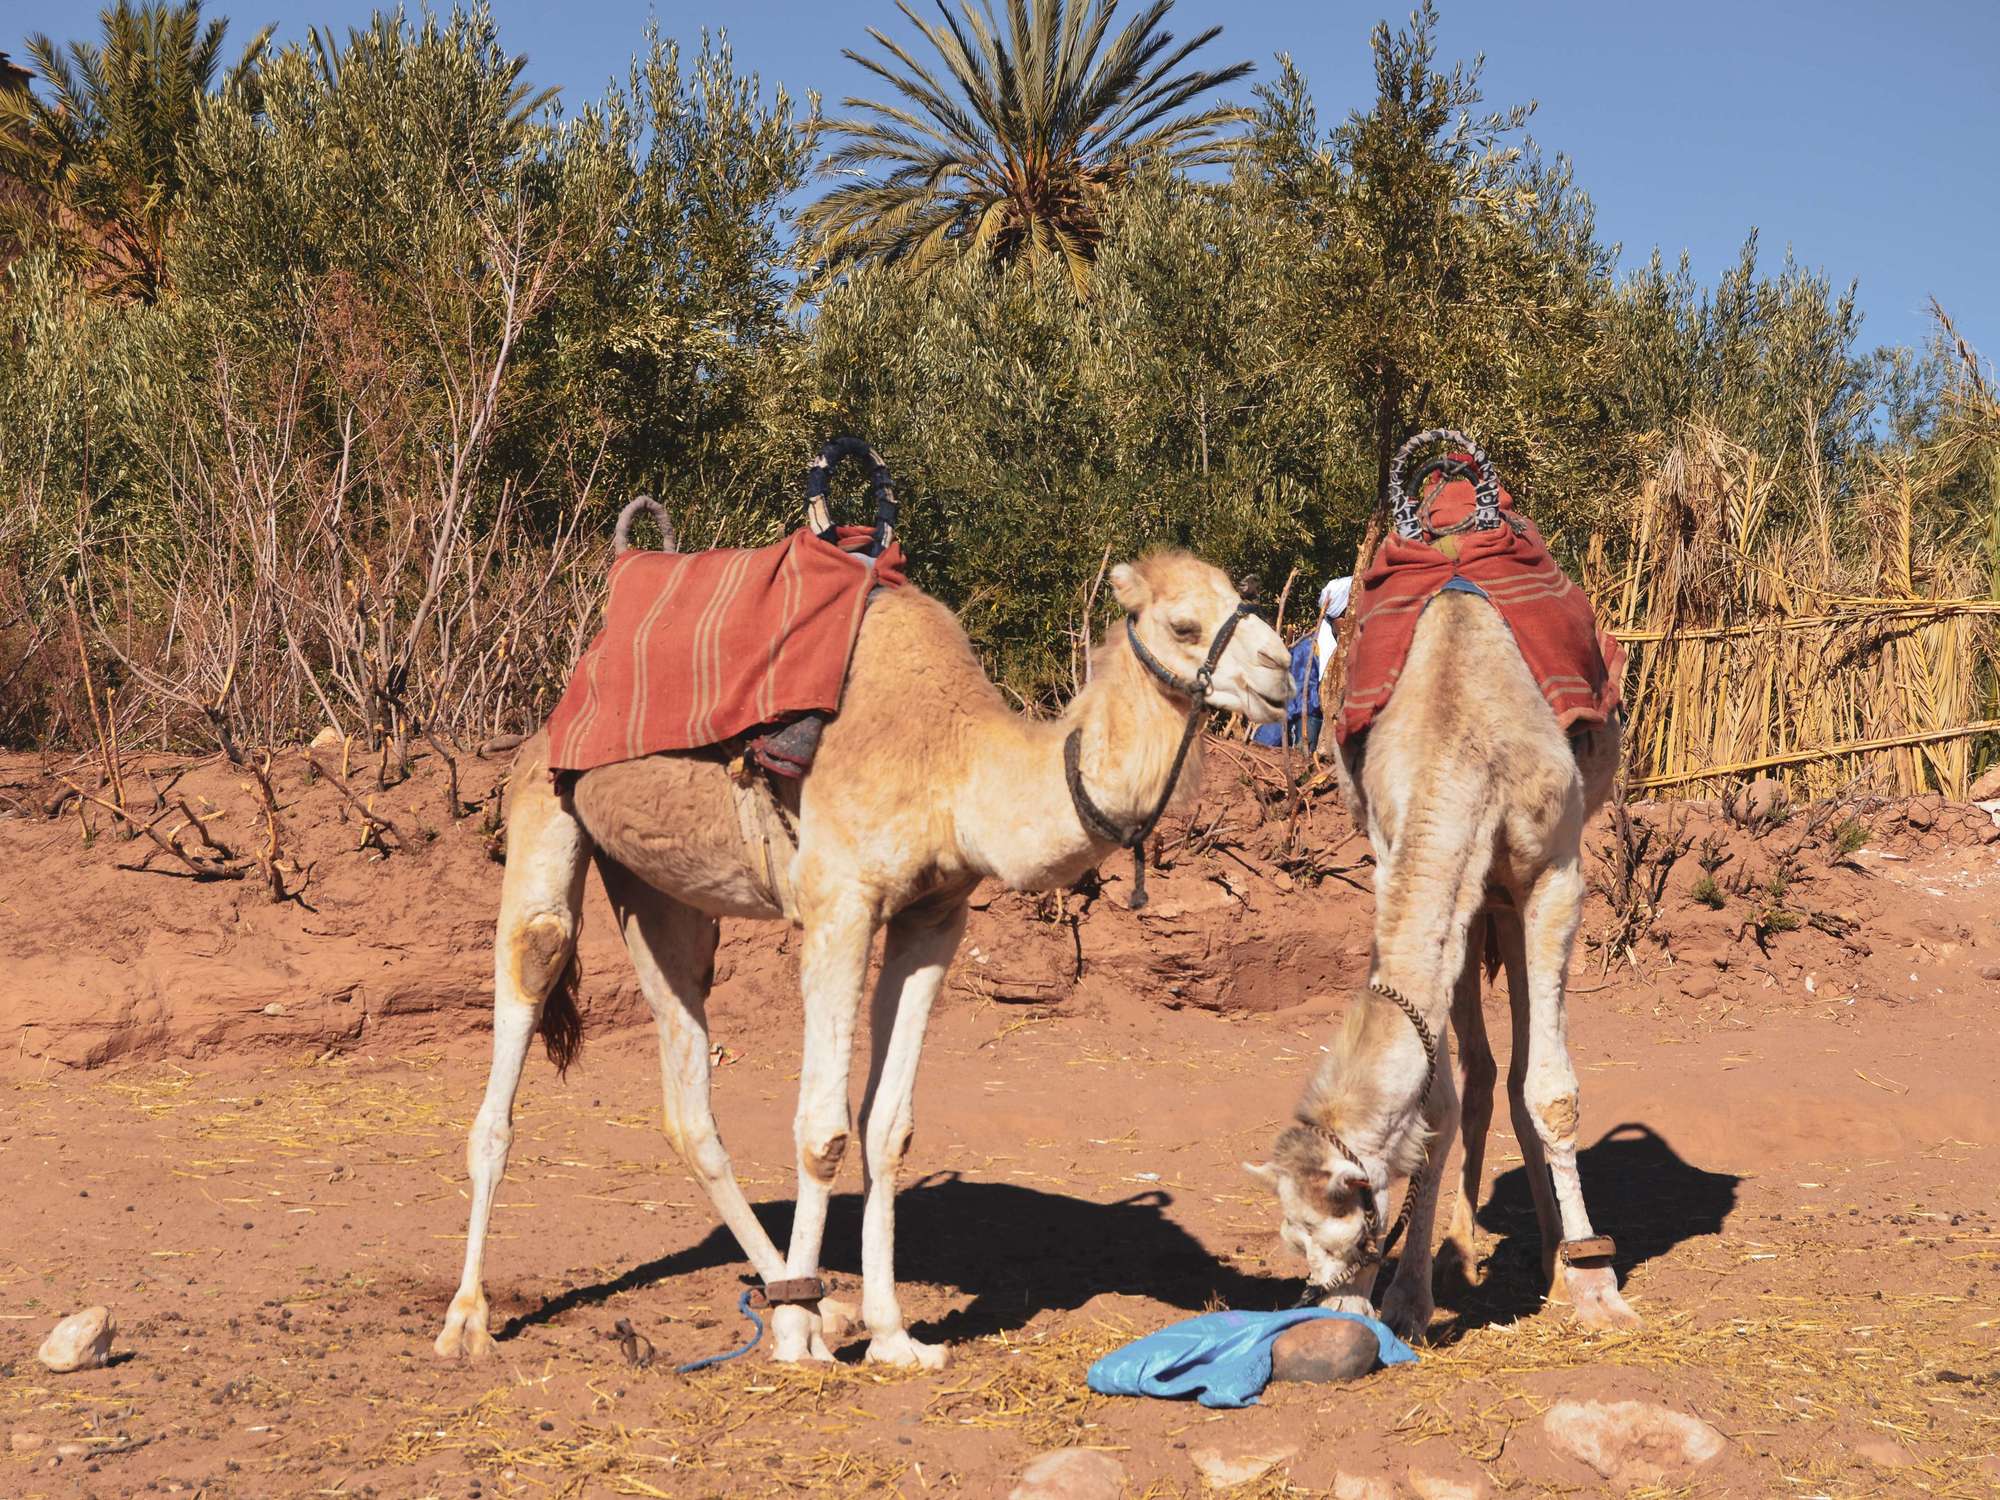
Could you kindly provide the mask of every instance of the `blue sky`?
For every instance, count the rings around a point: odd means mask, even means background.
[[[1769,265],[1791,245],[1800,260],[1844,282],[1858,277],[1869,342],[1920,342],[1928,330],[1927,299],[1935,294],[1987,357],[2000,357],[2000,207],[1991,152],[2000,135],[2000,0],[1734,0],[1683,0],[1673,5],[1563,1],[1442,0],[1441,58],[1487,54],[1486,93],[1492,104],[1540,101],[1532,132],[1548,151],[1567,151],[1598,207],[1600,233],[1638,263],[1658,244],[1672,260],[1685,248],[1705,282],[1729,265],[1749,228],[1758,227]],[[728,30],[740,65],[799,93],[816,88],[833,104],[868,81],[840,50],[864,45],[867,25],[909,33],[891,0],[665,0],[656,6],[495,0],[506,46],[529,55],[529,77],[575,98],[597,93],[640,44],[647,15],[657,13],[663,33],[692,41],[704,26]],[[1310,79],[1323,120],[1331,123],[1371,97],[1367,34],[1378,16],[1403,17],[1378,0],[1178,0],[1169,22],[1183,36],[1218,21],[1226,28],[1208,53],[1215,63],[1250,58],[1268,78],[1275,53],[1289,51]],[[309,24],[354,25],[373,8],[364,0],[210,0],[208,10],[248,25],[277,20],[280,40],[301,37]],[[73,0],[10,0],[0,11],[0,47],[20,55],[20,37],[36,30],[66,39],[96,11]]]

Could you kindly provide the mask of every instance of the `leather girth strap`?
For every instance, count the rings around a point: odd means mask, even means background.
[[[752,1306],[767,1307],[816,1304],[826,1295],[823,1281],[816,1276],[770,1282],[751,1290]]]

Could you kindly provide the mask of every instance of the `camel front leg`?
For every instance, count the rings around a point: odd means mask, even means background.
[[[805,1033],[795,1131],[798,1165],[798,1193],[785,1273],[789,1280],[817,1278],[830,1196],[850,1137],[849,1083],[854,1033],[876,915],[860,897],[845,893],[808,913],[801,955],[801,979],[804,996]],[[789,1362],[809,1358],[831,1360],[816,1309],[790,1303],[772,1309],[773,1358]]]
[[[1636,1327],[1640,1320],[1620,1294],[1614,1269],[1609,1263],[1570,1264],[1567,1255],[1588,1249],[1595,1236],[1584,1202],[1575,1155],[1580,1116],[1579,1092],[1567,1041],[1565,987],[1567,964],[1582,905],[1584,883],[1575,860],[1548,868],[1536,883],[1522,914],[1529,1003],[1525,1103],[1534,1131],[1545,1151],[1563,1242],[1554,1248],[1557,1265],[1544,1267],[1551,1272],[1551,1298],[1564,1293],[1582,1323],[1593,1328]]]
[[[1476,1217],[1482,1191],[1484,1154],[1491,1120],[1496,1069],[1482,1009],[1482,969],[1487,917],[1476,922],[1468,943],[1467,958],[1454,992],[1452,1023],[1456,1039],[1462,1149],[1460,1188],[1446,1236],[1447,1264],[1454,1259],[1467,1284],[1476,1285],[1480,1276]]]
[[[862,1238],[863,1316],[871,1336],[867,1357],[872,1361],[937,1370],[946,1364],[946,1349],[917,1341],[907,1332],[896,1291],[894,1261],[894,1203],[898,1174],[912,1139],[914,1088],[928,1017],[965,929],[967,910],[961,901],[942,910],[905,911],[890,922],[871,1015],[872,1064],[862,1107],[865,1189]]]
[[[495,1196],[505,1170],[511,1142],[513,1105],[527,1054],[547,998],[572,963],[590,842],[565,800],[555,795],[542,756],[525,752],[515,765],[507,810],[507,860],[496,932],[494,1044],[488,1086],[467,1143],[471,1201],[463,1275],[434,1348],[441,1357],[483,1356],[492,1350],[483,1285],[483,1253]]]
[[[1397,1269],[1382,1302],[1382,1318],[1398,1335],[1411,1342],[1422,1339],[1434,1313],[1432,1239],[1436,1207],[1451,1139],[1458,1120],[1458,1098],[1447,1059],[1435,1070],[1424,1103],[1424,1117],[1431,1141],[1431,1156],[1405,1190],[1411,1197],[1411,1212]]]

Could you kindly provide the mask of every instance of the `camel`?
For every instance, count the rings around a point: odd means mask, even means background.
[[[1376,857],[1377,916],[1370,977],[1267,1163],[1244,1165],[1278,1195],[1284,1240],[1308,1261],[1308,1296],[1352,1312],[1369,1313],[1376,1270],[1405,1224],[1410,1238],[1382,1302],[1382,1318],[1406,1338],[1420,1337],[1433,1315],[1431,1234],[1441,1174],[1426,1167],[1462,1122],[1465,1161],[1449,1241],[1468,1272],[1476,1265],[1474,1228],[1496,1072],[1480,1008],[1480,967],[1488,923],[1507,974],[1514,1040],[1508,1082],[1513,1119],[1535,1203],[1551,1300],[1568,1300],[1586,1326],[1635,1326],[1638,1320],[1618,1291],[1609,1242],[1592,1231],[1575,1162],[1580,1096],[1567,1045],[1564,984],[1584,893],[1579,844],[1585,820],[1606,800],[1620,755],[1619,721],[1565,736],[1497,609],[1475,593],[1446,591],[1424,608],[1400,681],[1367,733],[1344,746],[1336,766],[1350,811],[1366,826]],[[1391,1182],[1407,1180],[1400,1222],[1383,1233]],[[1447,1016],[1460,1042],[1458,1077],[1443,1065]]]
[[[1069,886],[1121,843],[1135,848],[1171,797],[1184,799],[1199,781],[1198,718],[1220,708],[1262,723],[1281,717],[1289,691],[1288,654],[1275,629],[1254,616],[1219,569],[1172,550],[1113,568],[1109,581],[1126,617],[1095,650],[1091,680],[1056,720],[1015,715],[983,673],[954,614],[910,585],[882,591],[868,608],[853,651],[844,698],[785,817],[768,800],[756,807],[716,754],[668,753],[589,770],[559,789],[549,778],[547,730],[523,745],[512,772],[506,812],[507,856],[496,938],[494,1050],[489,1083],[467,1145],[472,1197],[463,1277],[435,1346],[441,1357],[480,1356],[493,1347],[481,1277],[487,1230],[510,1144],[512,1107],[531,1039],[542,1029],[555,1053],[575,1040],[572,969],[586,866],[594,856],[656,1023],[664,1084],[665,1131],[765,1285],[776,1360],[830,1359],[826,1339],[847,1311],[825,1298],[817,1277],[829,1197],[850,1138],[849,1065],[872,937],[888,928],[871,1014],[872,1049],[860,1116],[864,1172],[862,1316],[870,1361],[941,1369],[947,1352],[910,1336],[893,1277],[894,1187],[912,1137],[914,1084],[927,1021],[965,927],[969,896],[983,877],[1023,891]],[[710,1108],[710,1047],[705,1013],[720,916],[791,922],[801,928],[805,1041],[794,1127],[799,1187],[789,1246],[781,1256],[741,1191]]]

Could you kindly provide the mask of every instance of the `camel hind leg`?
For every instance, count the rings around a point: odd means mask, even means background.
[[[744,1196],[713,1116],[710,1044],[705,1007],[713,976],[713,959],[720,929],[717,920],[662,893],[600,853],[598,869],[622,929],[637,976],[655,1019],[662,1074],[664,1127],[672,1147],[709,1194],[719,1214],[760,1277],[768,1283],[784,1278],[784,1261]]]
[[[511,775],[507,809],[507,857],[495,943],[495,1006],[493,1058],[486,1091],[469,1137],[467,1156],[472,1198],[462,1278],[434,1347],[442,1357],[481,1356],[491,1351],[487,1301],[482,1288],[483,1254],[495,1196],[505,1171],[511,1141],[513,1105],[528,1051],[552,992],[562,983],[571,983],[589,841],[566,798],[557,795],[546,770],[546,739],[538,736],[517,758]],[[565,1050],[574,1048],[573,1001],[558,1001],[570,1009],[569,1025],[552,1032],[552,1051],[559,1033]]]

